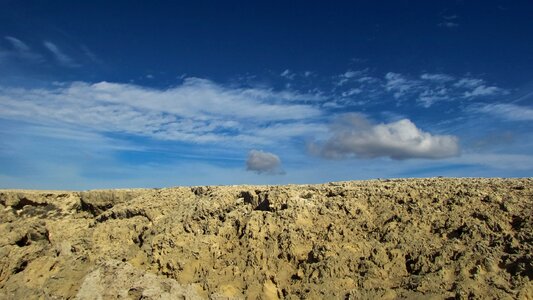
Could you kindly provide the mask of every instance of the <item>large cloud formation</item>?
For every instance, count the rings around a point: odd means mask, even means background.
[[[273,153],[256,150],[251,150],[248,155],[246,163],[246,170],[251,171],[261,174],[263,173],[272,175],[275,174],[282,174],[284,173],[281,168],[281,161],[279,157]]]
[[[433,135],[417,128],[415,124],[408,119],[404,119],[389,123],[373,124],[362,114],[353,113],[345,115],[331,127],[331,137],[322,143],[310,143],[311,152],[329,159],[338,159],[354,157],[364,158],[388,157],[398,160],[415,158],[438,159],[457,156],[459,152],[458,140],[455,136],[447,135]]]
[[[243,88],[224,86],[205,79],[187,77],[181,85],[161,90],[130,84],[103,82],[95,83],[78,82],[62,84],[47,88],[18,88],[0,87],[0,118],[15,120],[28,120],[45,125],[79,126],[89,131],[106,132],[115,132],[145,136],[161,140],[178,141],[198,143],[246,143],[252,145],[261,145],[313,133],[320,130],[323,126],[312,121],[323,113],[313,103],[319,99],[317,95],[305,94],[283,90],[279,91],[263,88]]]

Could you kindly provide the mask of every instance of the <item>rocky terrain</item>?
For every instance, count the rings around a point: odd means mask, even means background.
[[[100,190],[81,192],[0,190],[0,299],[241,299],[489,299],[533,299],[533,179],[453,179],[433,178],[342,182],[319,185],[182,187],[158,189]]]

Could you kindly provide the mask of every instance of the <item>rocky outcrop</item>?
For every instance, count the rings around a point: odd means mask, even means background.
[[[76,192],[0,190],[0,299],[109,299],[205,299],[255,299],[346,298],[350,299],[445,298],[502,298],[533,299],[533,179],[456,179],[434,178],[341,182],[318,185],[262,186],[220,186]]]

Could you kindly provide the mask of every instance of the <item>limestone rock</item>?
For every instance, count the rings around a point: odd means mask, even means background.
[[[215,186],[74,192],[50,191],[0,190],[0,299],[238,299],[300,299],[304,298],[343,299],[391,299],[500,298],[533,299],[533,179],[463,179],[429,178],[341,182],[318,185],[258,186]]]

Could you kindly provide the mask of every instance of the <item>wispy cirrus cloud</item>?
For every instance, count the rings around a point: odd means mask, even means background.
[[[352,98],[363,99],[379,99],[390,95],[398,101],[399,106],[405,101],[414,101],[424,107],[429,107],[436,103],[447,101],[456,101],[486,98],[502,95],[505,95],[509,93],[506,89],[492,85],[487,84],[483,79],[468,77],[460,77],[448,74],[440,73],[423,73],[416,77],[394,72],[388,72],[382,77],[371,74],[368,70],[361,70],[359,71],[349,71],[338,76],[334,84],[339,95],[335,104],[341,108],[345,103],[353,104]],[[328,105],[333,106],[333,103]]]
[[[30,121],[45,124],[57,124],[76,125],[86,129],[102,132],[115,132],[139,135],[164,140],[181,141],[198,143],[219,142],[233,143],[239,141],[253,145],[271,144],[297,136],[304,136],[321,127],[313,118],[319,117],[322,113],[316,106],[298,102],[315,96],[286,91],[277,92],[269,89],[253,88],[233,88],[220,85],[205,79],[187,78],[182,85],[163,90],[145,88],[137,85],[105,82],[94,83],[76,82],[49,88],[32,89],[20,88],[0,88],[0,118]],[[276,128],[276,133],[272,132],[271,128]]]
[[[58,63],[66,67],[80,67],[80,64],[79,64],[72,58],[66,54],[55,44],[49,41],[44,41],[43,44],[46,49],[51,52],[51,53],[54,57]]]
[[[501,118],[505,120],[514,121],[533,121],[533,107],[519,105],[508,103],[498,103],[496,104],[480,104],[474,105],[469,109],[475,112],[489,114]]]
[[[442,22],[438,24],[440,27],[453,28],[458,27],[459,25],[458,23],[450,21],[444,21],[446,22]]]
[[[284,70],[281,74],[280,72],[280,76],[289,80],[293,80],[295,78],[296,74],[288,69]]]
[[[400,98],[418,87],[421,84],[416,80],[412,80],[407,78],[401,74],[392,72],[388,72],[390,73],[385,74],[385,89],[390,92],[392,92],[395,98]]]
[[[507,92],[502,89],[498,87],[493,86],[479,85],[480,86],[476,86],[473,90],[464,92],[464,97],[469,98],[481,96],[491,96],[501,94],[506,94]]]
[[[458,16],[456,15],[445,15],[442,17],[442,21],[439,23],[438,24],[439,27],[450,28],[454,28],[459,27],[459,23],[457,22],[458,18]]]
[[[103,64],[103,62],[89,47],[85,45],[81,45],[80,48],[83,54],[88,58],[90,62],[99,64]]]
[[[455,80],[455,77],[447,74],[437,73],[424,73],[420,75],[420,79],[424,80],[435,81],[433,82],[443,83]]]
[[[479,86],[484,84],[484,80],[476,78],[461,78],[461,79],[454,83],[453,85],[454,87],[463,88],[475,88]]]
[[[289,86],[292,84],[297,84],[297,85],[302,83],[302,81],[309,82],[309,81],[312,77],[316,77],[317,74],[314,72],[309,70],[303,71],[295,71],[290,69],[286,69],[279,73],[279,76],[283,79],[287,81],[287,85]]]
[[[10,45],[10,49],[4,49],[0,48],[0,63],[2,62],[2,58],[6,60],[16,59],[26,63],[40,63],[44,62],[43,56],[36,52],[31,47],[21,40],[17,38],[10,36],[5,36],[4,39]]]
[[[5,36],[5,39],[10,42],[13,47],[17,52],[21,53],[25,52],[29,52],[31,51],[30,47],[20,40],[14,37],[9,36]]]
[[[336,83],[337,86],[341,86],[347,83],[352,79],[357,78],[362,78],[368,72],[367,68],[362,70],[349,70],[344,73],[337,76],[338,80]]]
[[[485,153],[467,153],[459,157],[449,159],[449,162],[455,163],[459,163],[467,165],[471,165],[484,166],[502,170],[529,171],[533,170],[533,155],[519,154]]]
[[[13,36],[4,36],[3,42],[0,39],[0,63],[8,63],[13,66],[22,66],[28,64],[39,64],[53,62],[61,66],[71,68],[80,67],[83,66],[79,63],[69,55],[68,55],[54,43],[49,41],[44,41],[42,44],[45,50],[40,47],[35,47],[20,39]],[[90,62],[102,64],[98,57],[85,45],[81,45],[78,50]]]

